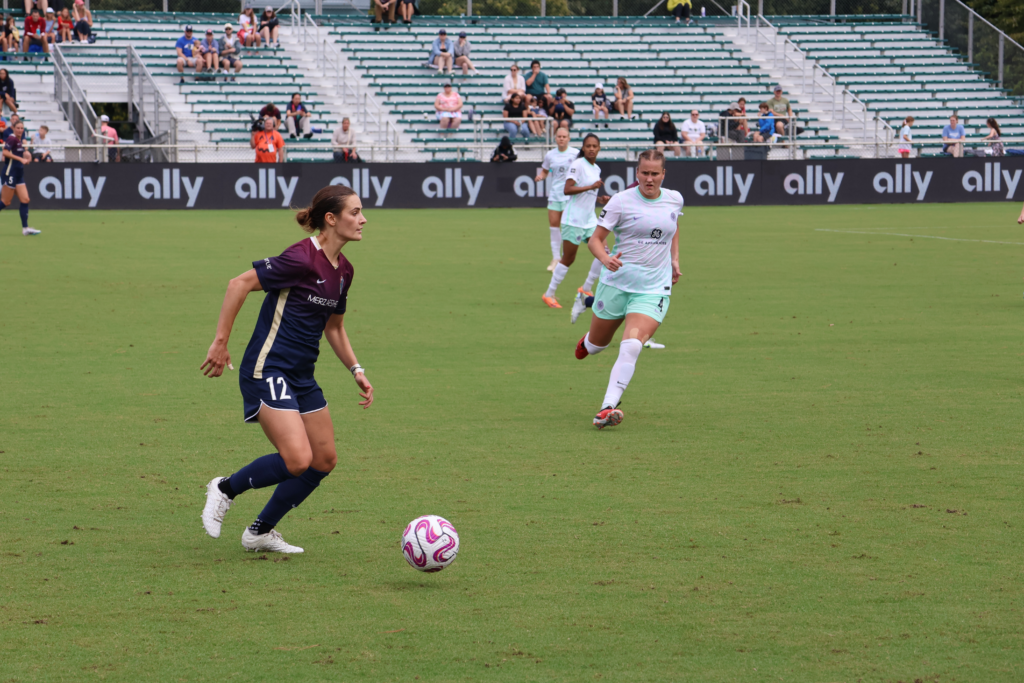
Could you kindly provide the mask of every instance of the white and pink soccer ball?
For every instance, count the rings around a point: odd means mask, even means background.
[[[425,572],[438,572],[451,564],[456,558],[459,548],[459,536],[453,525],[443,518],[433,515],[426,515],[417,518],[408,524],[402,536],[402,548],[405,559],[415,569]]]

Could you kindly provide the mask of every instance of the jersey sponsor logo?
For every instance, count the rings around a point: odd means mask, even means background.
[[[664,232],[660,229],[654,228],[651,233],[651,238],[658,240],[662,237],[663,233]]]
[[[336,308],[339,300],[333,300],[322,297],[312,296],[314,295],[308,295],[308,301],[315,304],[325,306],[332,308]]]
[[[605,216],[607,212],[607,210],[606,209],[602,209],[600,214],[599,217],[599,218],[603,219]]]

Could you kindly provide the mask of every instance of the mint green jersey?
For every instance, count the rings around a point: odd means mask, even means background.
[[[645,198],[638,188],[634,187],[618,193],[612,197],[598,219],[598,225],[615,233],[615,251],[621,253],[622,267],[614,273],[603,267],[600,276],[602,282],[623,291],[634,293],[670,295],[672,286],[671,243],[676,233],[684,202],[682,195],[676,191],[662,188],[659,198],[652,200]]]
[[[570,166],[579,157],[579,150],[570,146],[562,153],[556,148],[546,153],[542,163],[542,169],[548,172],[547,183],[548,190],[547,195],[549,202],[566,202],[568,198],[564,193],[564,187]]]
[[[562,216],[561,223],[562,227],[568,225],[586,230],[596,228],[597,220],[595,208],[599,189],[593,189],[588,191],[568,196],[568,205]],[[577,187],[589,186],[600,180],[601,168],[595,164],[591,164],[582,156],[571,163],[566,180],[572,179]]]

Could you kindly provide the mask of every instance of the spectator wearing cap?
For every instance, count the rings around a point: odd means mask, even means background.
[[[525,77],[527,105],[531,105],[536,100],[542,101],[545,107],[550,96],[550,89],[548,76],[541,69],[541,63],[537,60],[532,60],[530,67],[530,71]]]
[[[268,5],[260,16],[258,31],[268,47],[281,47],[278,40],[279,28],[279,20],[272,6]]]
[[[739,116],[740,106],[738,102],[733,102],[724,110],[719,113],[721,121],[720,122],[719,130],[724,132],[724,137],[734,143],[741,143],[745,140]]]
[[[559,88],[554,97],[548,110],[548,114],[555,122],[555,128],[571,128],[572,118],[575,112],[574,104],[570,101],[564,88]]]
[[[95,37],[91,33],[91,28],[93,24],[93,18],[90,10],[85,4],[84,0],[75,0],[72,15],[75,27],[75,35],[79,42],[87,42],[91,44],[95,42]]]
[[[205,62],[200,55],[193,55],[194,40],[193,35],[193,26],[187,25],[183,36],[179,37],[176,43],[177,61],[177,71],[181,74],[183,74],[185,67],[194,67],[197,73],[202,73]],[[179,84],[183,84],[184,80],[183,76],[179,79]]]
[[[607,121],[609,114],[609,105],[607,96],[606,96],[602,82],[595,83],[595,88],[591,98],[592,100],[593,114],[595,120],[603,119]],[[606,121],[605,128],[609,127]]]
[[[356,152],[356,140],[354,131],[351,130],[350,119],[346,117],[342,119],[341,126],[335,130],[332,136],[333,158],[335,163],[357,163],[362,161]]]
[[[52,44],[58,42],[58,23],[56,19],[56,15],[53,8],[46,8],[44,14],[45,24],[44,35],[47,43]]]
[[[45,33],[46,21],[41,17],[38,9],[33,7],[29,16],[26,17],[24,25],[23,52],[30,52],[30,46],[38,46],[42,52],[49,53],[49,48]]]
[[[220,66],[227,74],[233,69],[235,74],[240,73],[243,67],[242,60],[240,54],[241,44],[238,38],[234,34],[234,30],[232,25],[229,23],[223,26],[224,35],[218,42]],[[231,76],[230,80],[235,82],[235,76]]]
[[[243,10],[239,17],[239,22],[238,39],[243,46],[248,47],[260,47],[262,43],[262,38],[257,29],[257,25],[258,21],[251,2],[246,2]]]
[[[504,77],[502,92],[502,102],[507,104],[513,94],[518,94],[523,98],[525,104],[526,88],[525,78],[519,73],[519,68],[516,64],[512,64],[510,68],[510,73]]]
[[[108,146],[107,157],[108,162],[113,162],[120,161],[118,146],[119,142],[119,137],[116,129],[110,126],[110,118],[106,115],[101,115],[100,120],[101,124],[98,133],[99,142]]]
[[[373,23],[381,23],[386,14],[388,23],[395,24],[395,19],[397,4],[397,0],[373,0],[374,18]]]
[[[399,13],[404,24],[412,24],[412,18],[415,12],[415,0],[398,0],[399,4]]]
[[[219,45],[215,37],[212,29],[207,29],[204,38],[200,43],[200,57],[204,63],[204,69],[215,73],[219,68]]]
[[[440,29],[437,36],[432,43],[429,58],[429,62],[431,66],[436,67],[438,74],[446,73],[451,75],[452,71],[454,48],[453,41],[447,37],[447,33],[445,29]]]
[[[458,34],[458,39],[454,45],[453,52],[455,65],[461,67],[463,75],[477,75],[478,73],[473,64],[470,58],[471,48],[471,43],[468,41],[466,32],[463,31]]]
[[[786,132],[786,127],[791,119],[794,117],[790,102],[787,98],[783,96],[783,88],[778,84],[774,89],[773,93],[773,97],[766,101],[774,117],[777,133],[783,136]]]

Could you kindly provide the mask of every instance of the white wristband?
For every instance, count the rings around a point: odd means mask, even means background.
[[[353,376],[355,376],[357,372],[361,372],[365,374],[365,371],[362,366],[357,363],[349,369]]]

